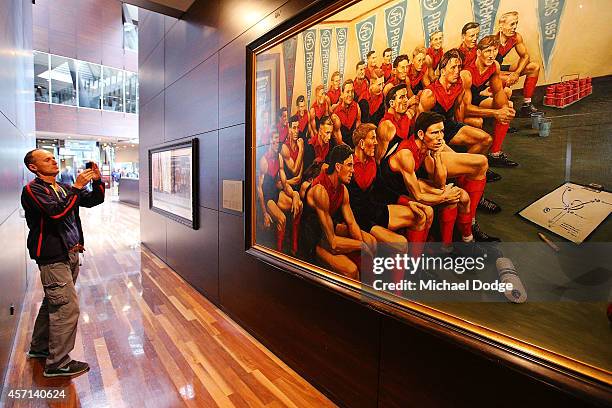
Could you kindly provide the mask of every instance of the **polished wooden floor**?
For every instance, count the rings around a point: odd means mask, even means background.
[[[33,407],[217,407],[316,407],[335,406],[330,401],[185,282],[172,270],[139,244],[139,216],[138,209],[110,200],[101,206],[82,210],[87,250],[78,280],[81,313],[73,358],[89,362],[91,371],[71,381],[64,379],[47,379],[42,376],[43,365],[41,361],[26,358],[34,320],[42,298],[42,289],[36,267],[31,269],[27,294],[0,406]],[[38,389],[43,387],[66,389],[67,398],[63,400],[16,400],[5,397],[9,389]]]

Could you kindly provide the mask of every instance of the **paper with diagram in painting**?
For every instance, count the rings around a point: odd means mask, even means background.
[[[519,215],[528,220],[547,229],[552,232],[577,244],[583,242],[599,225],[605,221],[612,211],[612,193],[597,190],[571,183],[566,183],[536,201],[521,211]]]

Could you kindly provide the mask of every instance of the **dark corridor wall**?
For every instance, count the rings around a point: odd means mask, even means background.
[[[26,284],[25,224],[20,215],[20,195],[24,180],[27,176],[22,161],[25,153],[35,146],[34,131],[33,74],[32,45],[32,0],[0,0],[0,91],[0,259],[0,389],[1,389],[22,305]],[[10,314],[10,305],[15,305],[14,315]]]
[[[340,405],[354,407],[397,406],[477,406],[481,405],[514,406],[515,400],[499,400],[500,384],[509,384],[524,391],[521,405],[532,406],[544,400],[559,407],[577,403],[573,398],[500,362],[501,358],[488,355],[475,347],[460,346],[456,335],[449,341],[450,330],[434,330],[417,317],[405,324],[330,290],[254,259],[244,252],[244,214],[221,208],[221,186],[224,179],[245,180],[245,167],[246,45],[314,2],[304,0],[214,0],[196,2],[181,20],[142,10],[140,20],[139,50],[140,100],[140,205],[142,242],[202,293],[258,338],[270,349]],[[200,230],[194,230],[148,210],[148,149],[195,136],[200,139]]]

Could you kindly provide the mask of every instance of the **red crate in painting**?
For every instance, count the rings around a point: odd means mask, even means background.
[[[551,84],[547,86],[543,105],[551,107],[564,108],[578,101],[592,93],[591,77],[586,77],[580,78],[578,74],[569,74],[567,75],[563,75],[560,82],[555,84]],[[570,77],[575,77],[571,79]]]

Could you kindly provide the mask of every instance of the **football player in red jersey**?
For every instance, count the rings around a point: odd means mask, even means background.
[[[530,114],[539,111],[532,105],[531,101],[538,79],[540,67],[536,62],[531,61],[523,37],[516,30],[519,20],[518,12],[513,11],[502,14],[499,20],[499,31],[497,35],[499,42],[497,60],[501,66],[502,73],[501,74],[506,86],[511,86],[517,83],[521,76],[526,76],[523,88],[523,94],[524,102],[519,112],[519,117],[529,117]],[[503,61],[506,56],[513,49],[515,49],[520,59],[511,65],[504,65]]]
[[[463,26],[462,31],[462,42],[460,46],[459,45],[459,50],[462,54],[463,66],[467,66],[472,64],[476,58],[476,46],[478,39],[480,31],[480,27],[479,23],[473,22],[469,22]]]
[[[498,42],[496,36],[484,36],[477,45],[477,57],[473,65],[465,66],[461,74],[464,93],[464,109],[458,110],[457,120],[476,127],[482,128],[483,118],[493,118],[495,122],[493,136],[493,142],[488,155],[489,165],[497,167],[514,167],[519,164],[511,160],[501,150],[503,141],[508,131],[510,121],[514,118],[515,112],[509,101],[501,79],[499,65],[496,61]]]
[[[427,54],[425,59],[425,63],[428,68],[428,74],[430,82],[434,81],[438,78],[439,74],[439,63],[442,57],[443,53],[443,31],[436,31],[430,34],[430,45],[427,49]]]

